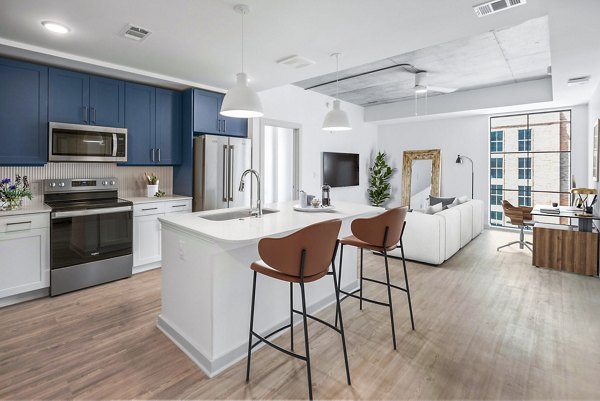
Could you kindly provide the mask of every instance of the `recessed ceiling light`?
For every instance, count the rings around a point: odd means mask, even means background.
[[[56,22],[48,21],[43,21],[41,24],[48,30],[55,33],[64,34],[70,32],[70,28],[62,24]]]

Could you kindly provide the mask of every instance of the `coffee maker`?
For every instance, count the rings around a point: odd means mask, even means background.
[[[330,193],[331,188],[328,184],[324,184],[322,187],[322,195],[321,199],[323,207],[327,207],[331,206],[331,202]]]

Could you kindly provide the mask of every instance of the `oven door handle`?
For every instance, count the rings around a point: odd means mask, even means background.
[[[72,211],[58,212],[53,212],[51,216],[52,219],[66,218],[71,217],[77,217],[95,215],[107,214],[123,212],[132,211],[134,207],[130,206],[123,206],[121,207],[103,208]]]

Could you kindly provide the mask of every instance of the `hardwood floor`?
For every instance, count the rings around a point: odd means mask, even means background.
[[[399,292],[394,293],[398,350],[393,352],[387,309],[368,304],[359,312],[357,300],[345,300],[343,307],[353,386],[346,386],[341,346],[338,334],[314,322],[309,323],[315,399],[600,399],[600,279],[531,267],[531,253],[513,248],[495,252],[496,247],[515,238],[515,232],[486,231],[440,267],[408,263],[416,330],[411,332],[405,295]],[[0,399],[239,399],[252,398],[303,399],[307,397],[305,365],[270,348],[262,348],[253,356],[251,382],[244,383],[245,359],[214,379],[209,379],[154,326],[160,309],[160,271],[154,270],[125,280],[54,298],[41,299],[0,309]],[[384,278],[383,259],[366,253],[366,276]],[[365,295],[385,300],[385,289],[365,282]],[[399,283],[403,281],[400,261],[392,260],[391,268],[393,280]],[[296,348],[302,350],[301,326],[296,326]],[[333,306],[319,314],[333,320]],[[290,343],[287,333],[277,340],[282,346]]]

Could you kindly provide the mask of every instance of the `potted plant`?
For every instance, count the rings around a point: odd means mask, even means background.
[[[13,210],[21,208],[23,198],[32,199],[32,194],[28,180],[26,176],[21,177],[20,175],[16,175],[14,182],[9,178],[4,178],[0,183],[0,204],[2,209]]]
[[[147,181],[147,197],[154,197],[158,192],[159,180],[157,176],[155,176],[152,172],[149,176],[147,173],[144,173],[146,181]]]
[[[370,173],[368,194],[370,202],[374,206],[379,207],[385,203],[391,196],[391,187],[389,181],[393,173],[393,169],[386,163],[386,153],[378,152],[376,156],[372,167],[368,168]]]

